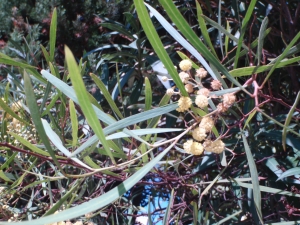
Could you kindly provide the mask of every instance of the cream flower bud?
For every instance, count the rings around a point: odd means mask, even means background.
[[[183,83],[187,83],[190,77],[188,73],[184,72],[180,72],[179,75],[180,78]]]
[[[196,76],[200,77],[201,78],[205,78],[206,77],[208,73],[207,72],[204,68],[200,68],[196,70]]]
[[[179,112],[183,112],[186,111],[191,107],[192,103],[191,99],[189,97],[185,97],[183,96],[179,99],[178,104],[179,108],[175,109]]]
[[[206,96],[202,95],[197,95],[195,101],[196,105],[200,108],[204,108],[208,106],[208,98]]]
[[[190,140],[186,141],[183,145],[183,149],[188,153],[192,152],[191,151],[191,147],[193,143],[193,140]]]
[[[185,88],[188,93],[192,93],[194,91],[193,86],[192,84],[187,84],[186,83]]]
[[[220,89],[222,86],[221,82],[218,80],[214,80],[211,82],[211,86],[213,90],[220,90]]]
[[[218,154],[222,153],[223,152],[225,148],[225,144],[224,144],[220,139],[213,142],[208,140],[203,143],[203,145],[206,151],[211,152]]]
[[[205,129],[200,127],[195,128],[192,132],[192,135],[195,140],[199,141],[203,141],[205,139],[206,135]]]
[[[167,88],[166,94],[170,96],[171,96],[175,93],[174,92],[173,88],[169,88],[168,90]]]
[[[168,81],[168,77],[167,76],[164,76],[160,79],[163,79],[161,80],[165,82]]]
[[[210,91],[206,88],[200,88],[202,89],[198,90],[197,94],[199,95],[203,95],[207,97],[209,97],[210,93]]]
[[[197,142],[193,142],[192,146],[191,144],[191,149],[190,153],[194,155],[201,155],[203,153],[204,149],[202,144]]]
[[[186,152],[187,153],[195,155],[201,155],[203,153],[204,149],[202,144],[197,142],[194,142],[193,140],[190,140],[186,141],[183,145],[183,147]]]
[[[227,105],[223,104],[224,103],[220,103],[217,105],[217,109],[219,113],[220,111],[222,113],[227,111],[228,109]]]
[[[179,63],[179,66],[182,71],[187,71],[191,69],[192,67],[192,62],[190,60],[186,59],[185,59],[183,60]]]
[[[226,94],[224,94],[223,97],[223,101],[224,105],[229,106],[233,104],[236,100],[236,96],[234,94],[230,93]]]
[[[212,118],[208,117],[204,117],[201,121],[199,126],[200,128],[204,128],[206,132],[206,133],[211,131],[214,126],[214,122]]]

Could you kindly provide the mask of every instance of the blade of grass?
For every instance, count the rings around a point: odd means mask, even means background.
[[[257,61],[258,59],[257,65],[259,66],[260,64],[262,52],[263,45],[264,39],[264,34],[267,28],[268,22],[268,17],[265,17],[263,21],[262,22],[259,32],[258,42],[257,53]]]
[[[101,142],[103,146],[113,163],[113,164],[117,164],[113,156],[106,140],[106,138],[101,125],[94,110],[90,101],[83,81],[77,64],[75,59],[69,48],[65,46],[66,61],[68,66],[68,69],[70,73],[70,77],[80,106],[86,118],[88,123],[97,136]]]
[[[256,209],[257,213],[261,223],[264,224],[263,221],[261,209],[261,196],[259,184],[259,180],[257,170],[256,165],[254,160],[249,146],[246,138],[242,130],[241,131],[242,137],[245,150],[247,158],[251,176],[253,185],[253,196]]]
[[[247,26],[250,20],[250,18],[252,14],[257,1],[258,0],[252,0],[248,8],[245,16],[242,22],[241,30],[236,52],[235,56],[234,65],[234,69],[236,69],[238,65],[238,61],[240,56],[240,52],[243,41],[244,35],[245,35]]]
[[[171,25],[152,7],[145,3],[147,6],[160,22],[163,21],[165,22],[162,24],[169,33],[172,33],[173,38],[174,38],[187,50],[199,60],[199,61],[215,80],[217,78],[216,74],[212,71],[210,67],[204,59],[199,53],[199,52],[222,73],[227,77],[227,79],[237,86],[242,88],[243,91],[248,94],[251,95],[243,86],[228,73],[228,71],[219,61],[207,48],[199,39],[198,37],[190,27],[179,11],[175,5],[172,1],[167,1],[159,0],[160,3],[166,11],[168,15],[188,41],[189,40],[192,45],[191,45],[174,29],[172,25]]]
[[[24,71],[24,85],[26,100],[27,105],[30,111],[31,116],[32,120],[35,125],[36,130],[38,134],[49,153],[54,162],[61,172],[65,175],[65,174],[58,161],[52,148],[45,131],[42,123],[40,113],[36,100],[30,78],[26,71]]]
[[[300,37],[300,32],[297,33],[297,34],[288,45],[281,55],[278,58],[264,80],[261,86],[265,86],[264,85],[268,80],[269,78],[277,67],[277,66],[280,62],[281,60],[285,58],[289,51],[292,47],[298,40]]]
[[[205,42],[208,46],[216,58],[217,58],[217,53],[216,53],[213,45],[210,38],[206,25],[205,20],[200,16],[203,14],[202,9],[197,0],[196,2],[197,16],[199,25],[201,32],[202,35]]]
[[[286,119],[282,133],[282,143],[284,151],[286,151],[286,143],[287,129],[290,123],[293,116],[293,114],[297,106],[300,99],[300,91],[299,91],[294,102],[293,106],[291,107]]]
[[[70,116],[72,128],[72,145],[74,148],[77,144],[78,140],[78,120],[77,118],[75,106],[73,101],[71,100],[70,99],[69,104]]]
[[[106,88],[106,87],[102,81],[94,74],[91,73],[90,75],[94,81],[95,83],[99,88],[105,98],[109,104],[112,109],[114,113],[116,113],[118,117],[122,119],[123,117],[123,116],[119,109],[115,103],[115,102],[112,98],[110,94]]]
[[[56,38],[57,26],[57,10],[55,7],[52,14],[52,17],[50,27],[50,35],[49,39],[50,49],[50,56],[49,61],[52,62],[54,61],[55,49]]]
[[[179,89],[183,96],[188,96],[188,94],[184,87],[184,86],[178,75],[177,71],[174,67],[174,65],[170,59],[157,33],[156,29],[155,29],[147,11],[143,1],[138,0],[134,0],[134,2],[138,16],[140,20],[140,22],[153,48],[160,59],[161,60],[168,71],[174,82]]]

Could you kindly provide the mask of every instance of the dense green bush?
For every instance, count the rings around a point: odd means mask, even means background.
[[[299,223],[299,142],[299,63],[299,37],[297,20],[300,4],[295,1],[166,1],[162,0],[145,3],[139,0],[134,0],[135,10],[119,15],[120,21],[111,14],[109,19],[101,19],[101,26],[107,38],[100,46],[92,31],[81,29],[89,38],[78,49],[71,44],[78,44],[74,38],[78,19],[67,15],[94,15],[101,6],[101,2],[84,1],[68,6],[66,1],[59,5],[53,1],[48,9],[44,5],[40,10],[50,10],[54,5],[59,7],[50,14],[43,14],[48,20],[49,43],[44,41],[39,34],[44,25],[26,26],[25,39],[17,29],[11,35],[12,40],[0,55],[2,74],[6,77],[1,84],[1,162],[0,177],[2,181],[0,206],[2,221],[24,221],[34,219],[20,224],[47,224],[71,219],[73,223],[81,221],[92,224],[134,224],[140,217],[148,218],[150,224],[156,224],[160,221],[164,224],[295,224]],[[34,9],[21,4],[17,9],[23,9],[28,15],[39,8],[36,0]],[[60,27],[61,19],[67,21],[67,27]],[[7,3],[5,12],[16,4]],[[61,44],[71,45],[63,48]],[[62,38],[62,30],[66,31]]]

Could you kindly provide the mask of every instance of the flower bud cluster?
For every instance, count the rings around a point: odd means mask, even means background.
[[[194,106],[198,107],[199,112],[205,111],[208,115],[202,117],[199,123],[199,126],[195,127],[191,132],[193,139],[186,141],[183,145],[184,150],[189,154],[200,155],[204,150],[218,154],[225,150],[225,145],[222,140],[219,139],[214,141],[215,138],[212,131],[215,125],[215,122],[219,114],[224,113],[236,102],[236,96],[232,93],[220,95],[220,91],[222,88],[222,84],[219,80],[213,79],[211,80],[210,85],[206,85],[209,78],[207,78],[208,72],[203,68],[199,68],[194,71],[191,68],[195,66],[190,59],[184,59],[179,64],[180,71],[178,75],[182,83],[183,83],[188,96],[180,96],[178,103],[178,107],[176,110],[181,113],[189,112],[195,118],[199,118],[199,113],[195,111],[192,105],[194,100]],[[181,92],[175,92],[174,87],[167,90],[167,94],[170,96],[177,94]],[[212,111],[208,106],[215,101],[219,101],[216,105],[216,109]],[[169,80],[166,76],[163,80]],[[213,94],[215,90],[217,94]],[[206,81],[202,82],[203,78]]]

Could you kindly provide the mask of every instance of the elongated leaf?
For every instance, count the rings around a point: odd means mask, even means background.
[[[77,144],[78,140],[78,121],[76,113],[76,109],[75,108],[74,103],[71,99],[69,102],[70,117],[72,126],[72,145],[74,148]]]
[[[94,74],[90,74],[95,83],[99,88],[105,98],[114,112],[115,113],[117,114],[119,118],[123,118],[123,116],[122,114],[115,103],[103,82]]]
[[[20,117],[7,105],[6,104],[2,99],[1,97],[0,99],[0,106],[3,110],[14,118],[15,118],[21,122],[27,125],[29,125],[29,123]]]
[[[286,150],[286,143],[287,129],[289,125],[292,118],[294,112],[297,106],[300,99],[300,91],[299,91],[293,105],[290,110],[287,116],[284,126],[282,133],[282,141],[283,149]]]
[[[263,21],[262,22],[259,33],[258,41],[257,54],[257,61],[258,59],[257,65],[260,65],[260,63],[262,52],[263,45],[264,39],[264,35],[266,28],[267,30],[268,21],[268,17],[265,17]]]
[[[295,167],[297,168],[293,168],[286,171],[281,174],[276,181],[281,180],[284,178],[291,176],[298,175],[300,175],[300,167]]]
[[[261,66],[255,66],[245,67],[233,70],[232,69],[229,73],[234,77],[237,77],[248,76],[254,73],[259,73],[271,70],[273,67],[273,65],[265,65]],[[294,58],[283,60],[277,64],[276,69],[284,67],[296,62],[297,62],[300,60],[300,56]]]
[[[49,40],[50,46],[50,62],[52,62],[54,61],[55,49],[56,38],[57,24],[57,10],[55,7],[52,14],[52,17],[50,27],[50,36]]]
[[[77,64],[73,55],[68,47],[65,47],[66,59],[72,83],[80,106],[84,114],[89,125],[93,130],[101,142],[104,148],[114,164],[116,164],[115,160],[113,156],[106,140],[104,132],[90,101],[83,81]]]
[[[54,204],[43,216],[43,217],[49,215],[53,214],[57,211],[59,210],[59,209],[65,202],[74,192],[77,189],[80,182],[77,179],[77,181],[73,186],[63,197],[59,199],[59,201]]]
[[[198,20],[200,29],[204,40],[207,45],[208,45],[215,57],[217,57],[217,53],[216,53],[213,45],[210,38],[206,25],[205,20],[200,16],[203,14],[202,9],[198,1],[196,1],[197,15]]]
[[[63,146],[62,142],[57,134],[53,131],[48,123],[45,119],[42,119],[42,123],[44,127],[46,133],[48,137],[51,141],[57,148],[59,150],[65,155],[68,157],[70,157],[71,153]],[[72,160],[80,165],[81,165],[86,168],[90,170],[92,170],[93,169],[86,165],[78,159],[76,158],[71,158]]]
[[[123,34],[132,39],[136,39],[133,35],[133,34],[128,31],[123,27],[122,26],[122,25],[111,23],[101,23],[101,26],[108,28],[114,31],[118,31],[119,33]]]
[[[264,80],[262,86],[266,83],[269,78],[277,67],[277,66],[280,62],[281,60],[285,58],[289,51],[292,47],[298,40],[300,37],[300,32],[297,33],[297,34],[288,45],[281,55],[279,56],[277,61],[276,61],[271,69]]]
[[[34,90],[31,84],[31,81],[26,71],[24,71],[24,85],[27,105],[30,111],[31,117],[35,125],[36,130],[53,160],[63,174],[63,171],[61,167],[59,162],[58,162],[54,152],[51,146],[47,136],[44,129],[41,119],[40,113],[33,90]]]
[[[161,60],[168,71],[173,80],[183,96],[188,96],[188,94],[184,87],[184,86],[178,75],[177,71],[174,67],[174,65],[170,59],[159,37],[155,28],[154,27],[152,22],[149,17],[148,13],[146,9],[143,1],[138,0],[134,0],[135,6],[142,26],[153,48],[160,59]]]
[[[146,76],[145,78],[145,111],[150,110],[152,105],[152,94],[151,85],[149,80]]]
[[[35,225],[48,224],[71,219],[76,218],[90,212],[95,211],[102,208],[116,200],[129,190],[149,172],[165,155],[174,145],[172,144],[166,149],[151,161],[140,169],[140,170],[118,186],[114,188],[108,192],[102,195],[80,205],[63,211],[56,214],[29,221],[19,222],[18,225]],[[1,225],[11,225],[11,223],[7,222],[0,222]]]
[[[174,189],[172,189],[171,194],[169,200],[168,206],[165,212],[165,214],[163,220],[163,224],[169,224],[169,219],[173,203],[174,193]]]
[[[263,224],[262,214],[261,209],[261,195],[259,186],[259,182],[257,170],[256,165],[255,163],[250,149],[246,138],[242,131],[241,130],[243,142],[247,158],[249,166],[251,176],[253,185],[253,194],[254,202],[257,212],[259,218],[262,224]]]
[[[257,0],[252,0],[250,3],[245,16],[242,22],[241,32],[238,43],[235,57],[234,64],[234,69],[236,69],[238,65],[238,61],[240,56],[240,51],[242,44],[244,40],[243,39],[246,32],[246,29],[252,15],[252,13],[256,4]]]
[[[42,70],[41,73],[46,79],[55,86],[63,93],[72,100],[76,103],[79,104],[79,102],[74,90],[74,89],[59,79],[45,70]],[[102,111],[94,105],[92,106],[96,113],[98,117],[98,119],[102,120],[104,123],[108,124],[112,124],[116,121],[114,119],[107,115]]]
[[[161,5],[163,6],[166,11],[168,15],[178,28],[185,37],[184,39],[159,13],[153,8],[145,3],[151,11],[161,23],[164,27],[172,36],[174,38],[187,50],[199,60],[199,61],[210,74],[214,79],[218,79],[216,75],[204,59],[199,53],[199,52],[222,73],[227,77],[227,79],[237,86],[242,88],[242,90],[248,94],[250,94],[245,88],[228,73],[228,71],[210,51],[206,47],[192,30],[175,5],[172,1],[168,1],[160,0]],[[185,39],[185,38],[189,40],[192,45],[189,44]]]

